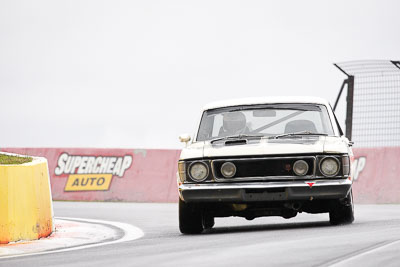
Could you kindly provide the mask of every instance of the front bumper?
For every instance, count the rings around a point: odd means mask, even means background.
[[[298,200],[325,199],[338,199],[346,197],[351,188],[352,181],[348,179],[328,179],[326,180],[302,181],[272,182],[234,183],[190,184],[183,184],[179,185],[179,193],[182,200],[186,202],[225,202],[242,203],[260,201],[275,201]]]

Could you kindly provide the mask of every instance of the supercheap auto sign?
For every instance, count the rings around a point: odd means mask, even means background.
[[[94,201],[119,201],[142,202],[176,202],[178,198],[178,192],[176,180],[177,164],[180,154],[180,150],[162,149],[108,148],[0,148],[1,151],[26,155],[45,157],[47,159],[51,183],[51,189],[53,200]]]
[[[54,172],[56,176],[69,175],[65,186],[64,191],[105,191],[109,190],[113,177],[123,178],[126,171],[131,167],[133,159],[132,155],[116,156],[97,156],[71,155],[64,152],[58,157],[57,164]]]

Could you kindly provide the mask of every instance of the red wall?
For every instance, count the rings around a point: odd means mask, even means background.
[[[3,148],[2,151],[35,156],[41,156],[47,158],[51,180],[52,195],[54,200],[109,201],[155,202],[176,202],[178,199],[176,175],[177,169],[177,163],[180,154],[180,150],[131,149],[109,149],[65,148]],[[67,180],[70,174],[66,174],[56,175],[55,171],[58,164],[59,156],[65,152],[71,156],[81,156],[122,157],[127,156],[132,158],[132,162],[129,167],[124,173],[122,177],[118,177],[118,175],[112,175],[110,187],[106,190],[100,191],[65,191]],[[88,186],[90,183],[90,178],[96,176],[89,173],[84,175],[84,181]],[[74,172],[76,174],[79,168],[76,168]],[[81,190],[85,186],[80,186]]]
[[[97,149],[75,148],[7,148],[2,151],[35,156],[42,156],[48,159],[49,168],[53,198],[55,200],[113,201],[152,202],[176,202],[178,198],[176,178],[177,166],[180,150],[128,149]],[[354,148],[355,160],[352,166],[354,173],[353,195],[356,203],[400,203],[400,148],[393,147],[389,148]],[[56,169],[60,156],[64,153],[73,156],[122,157],[126,156],[131,157],[132,161],[130,165],[121,177],[112,173],[110,187],[101,191],[66,191],[66,185],[69,174],[56,175]],[[83,179],[89,179],[96,176],[89,173],[83,175]],[[73,173],[79,172],[78,166]],[[86,187],[80,185],[81,189]]]
[[[384,147],[382,148],[360,148],[354,149],[355,161],[353,164],[354,172],[353,195],[356,203],[400,203],[400,177],[399,173],[400,169],[400,147]]]

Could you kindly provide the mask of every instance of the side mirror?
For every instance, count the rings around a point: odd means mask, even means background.
[[[182,142],[186,143],[187,146],[187,143],[191,140],[191,136],[188,134],[181,134],[179,137],[180,142]]]
[[[342,135],[342,137],[346,142],[349,146],[353,146],[354,145],[354,141],[349,140],[346,136]]]

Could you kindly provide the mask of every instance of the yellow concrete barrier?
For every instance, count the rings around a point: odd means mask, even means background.
[[[47,161],[45,158],[38,158],[34,157],[32,162],[19,165],[0,165],[0,243],[5,244],[13,241],[26,240],[33,240],[48,236],[54,231],[52,199]]]

